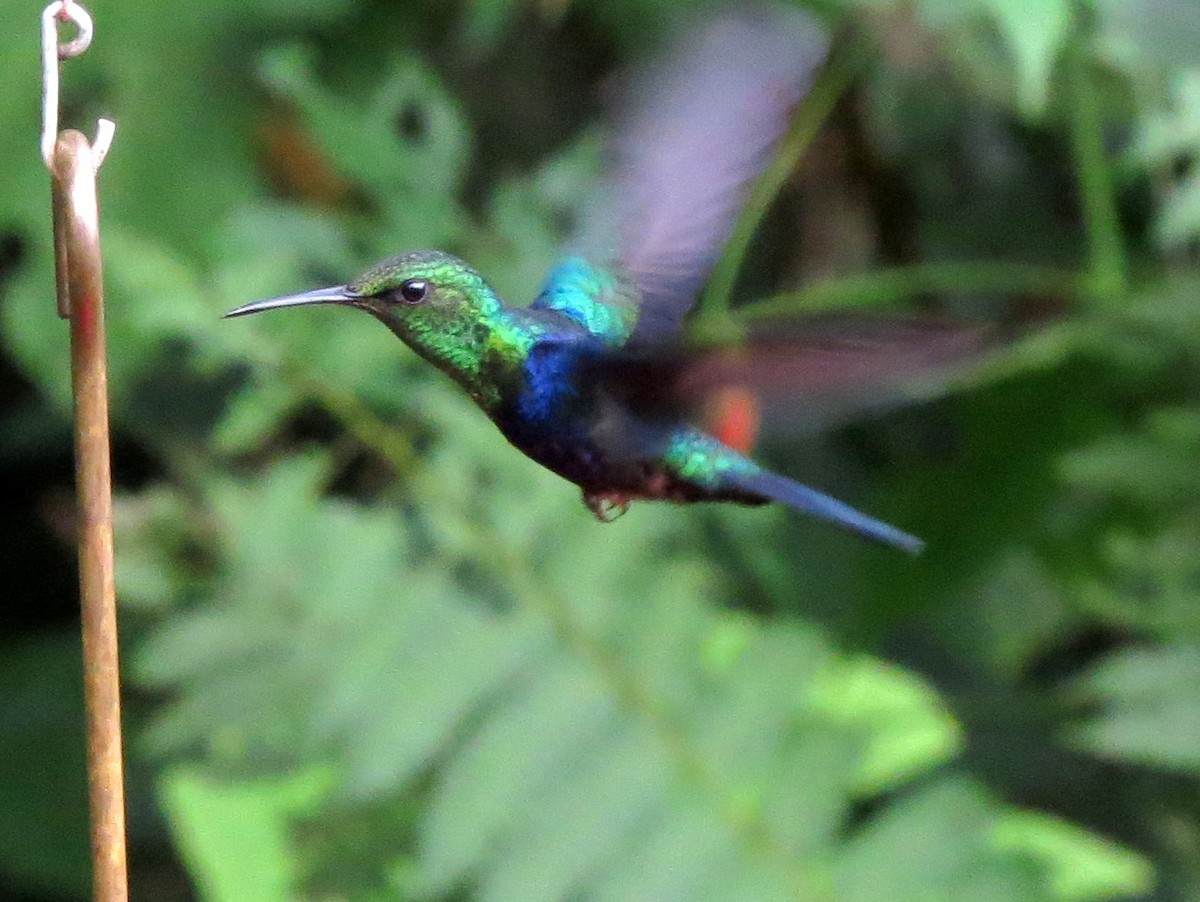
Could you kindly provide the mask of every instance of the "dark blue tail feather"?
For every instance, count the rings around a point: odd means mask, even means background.
[[[918,538],[861,512],[839,500],[782,476],[765,470],[759,470],[751,473],[725,474],[725,484],[758,494],[798,510],[832,522],[868,539],[897,547],[911,554],[918,554],[923,550],[924,542]]]

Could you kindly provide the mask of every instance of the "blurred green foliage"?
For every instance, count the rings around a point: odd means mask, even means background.
[[[926,391],[926,403],[814,437],[787,430],[764,450],[779,467],[854,499],[930,541],[916,562],[779,511],[638,506],[615,526],[597,526],[569,486],[509,449],[470,402],[368,319],[326,309],[222,323],[220,313],[247,300],[340,281],[398,249],[441,246],[470,260],[510,299],[531,298],[597,168],[597,88],[603,75],[651,52],[688,4],[643,0],[464,0],[153,3],[95,1],[96,44],[64,68],[65,118],[86,128],[102,112],[120,125],[100,179],[118,475],[118,577],[127,668],[134,898],[174,900],[395,899],[1099,900],[1200,898],[1200,440],[1197,240],[1200,236],[1200,11],[1187,0],[832,0],[820,7],[854,63],[830,70],[825,104],[803,107],[819,135],[776,168],[771,207],[755,242],[727,254],[717,278],[734,289],[733,322],[819,308],[869,305],[965,312],[1022,324],[1021,337],[957,384]],[[0,891],[28,899],[84,899],[87,883],[77,646],[69,620],[40,621],[33,610],[0,643]],[[37,7],[28,7],[0,33],[0,158],[7,162],[0,206],[0,338],[16,392],[0,405],[0,466],[11,481],[31,462],[63,455],[69,412],[66,330],[53,314],[47,180],[37,156]],[[32,488],[31,506],[52,525],[57,483]],[[37,584],[10,579],[10,611],[35,606]]]

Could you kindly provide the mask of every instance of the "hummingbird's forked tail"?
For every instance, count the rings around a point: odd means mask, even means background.
[[[911,554],[919,554],[925,545],[921,539],[859,511],[844,502],[780,475],[766,470],[759,469],[749,472],[731,472],[722,475],[724,484],[754,493],[831,522],[868,539],[897,547]]]

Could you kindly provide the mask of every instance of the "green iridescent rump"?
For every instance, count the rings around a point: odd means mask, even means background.
[[[739,454],[710,435],[694,428],[684,427],[675,432],[671,437],[663,454],[663,458],[667,465],[683,479],[710,488],[720,483],[722,477],[729,474],[747,474],[758,472],[761,468],[751,460]]]

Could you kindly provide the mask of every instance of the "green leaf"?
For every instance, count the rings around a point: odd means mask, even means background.
[[[483,51],[492,49],[515,17],[518,6],[517,0],[469,0],[460,26],[461,34],[460,39],[466,51],[477,54]]]
[[[1157,74],[1164,70],[1188,68],[1200,63],[1200,16],[1195,5],[1188,0],[1093,0],[1107,53],[1135,73],[1151,72]]]
[[[1101,566],[1096,574],[1081,577],[1076,588],[1077,596],[1095,615],[1140,634],[1159,637],[1163,641],[1200,639],[1200,612],[1196,604],[1196,588],[1200,581],[1200,564],[1192,553],[1200,538],[1192,523],[1187,522],[1148,536],[1140,536],[1124,531],[1110,533],[1103,542]]]
[[[961,730],[951,714],[934,692],[911,673],[870,658],[830,661],[829,671],[820,675],[815,689],[819,705],[840,721],[857,725],[871,738],[855,788],[866,795],[880,792],[951,760],[961,749],[963,742]]]
[[[370,191],[381,207],[389,243],[379,249],[379,256],[395,253],[397,247],[454,246],[462,231],[464,221],[457,207],[447,202],[464,174],[469,143],[467,126],[455,100],[445,92],[439,79],[411,55],[397,58],[379,72],[374,93],[364,104],[350,104],[335,96],[313,76],[313,55],[300,46],[278,48],[264,57],[260,72],[267,85],[297,106],[322,152],[338,171]]]
[[[1179,503],[1200,500],[1200,476],[1188,464],[1200,450],[1200,412],[1190,407],[1153,409],[1137,430],[1126,435],[1110,435],[1089,447],[1068,455],[1063,462],[1064,477],[1070,482],[1086,489],[1133,501],[1147,508],[1163,510]]]
[[[923,0],[918,5],[924,19],[937,29],[968,28],[978,24],[985,16],[994,24],[1008,52],[1015,87],[1013,91],[1018,109],[1028,118],[1039,118],[1045,113],[1050,92],[1052,70],[1056,59],[1072,29],[1074,8],[1071,0],[1043,0],[1034,4],[1020,0],[971,0],[965,3],[952,0]],[[982,69],[987,59],[986,42],[977,37],[964,43],[969,51],[966,57]]]
[[[1006,814],[994,827],[995,844],[999,848],[1023,853],[1039,861],[1050,870],[1054,897],[1065,902],[1090,902],[1147,895],[1154,889],[1155,877],[1152,865],[1144,856],[1061,819],[1030,811],[1016,811]]]
[[[1190,67],[1170,73],[1170,90],[1163,103],[1149,108],[1142,116],[1128,154],[1131,164],[1165,173],[1166,189],[1161,208],[1157,211],[1156,236],[1163,248],[1180,248],[1200,230],[1200,188],[1194,175],[1187,172],[1176,176],[1174,172],[1180,160],[1194,160],[1200,153],[1200,70]]]
[[[976,784],[966,778],[947,778],[935,782],[891,805],[849,842],[838,867],[840,898],[846,902],[864,902],[885,898],[893,902],[970,899],[977,902],[1048,899],[1049,895],[1038,885],[1042,883],[1041,867],[1030,858],[995,848],[993,836],[1001,811]]]
[[[1034,118],[1044,113],[1049,98],[1052,69],[1058,54],[1071,32],[1074,18],[1073,3],[1068,0],[1042,0],[1036,4],[1021,0],[984,0],[985,6],[989,9],[1008,45],[1016,63],[1018,106],[1027,117]]]
[[[137,494],[118,494],[114,500],[114,525],[115,541],[120,550],[116,555],[116,582],[119,587],[119,601],[122,609],[164,612],[188,594],[200,569],[192,554],[200,543],[188,528],[191,511],[179,496],[163,487],[156,487]]]
[[[224,602],[175,619],[146,645],[137,661],[142,678],[182,691],[154,729],[159,745],[204,742],[217,759],[245,770],[279,760],[336,762],[342,804],[357,805],[431,775],[431,796],[417,824],[419,853],[401,883],[423,893],[443,891],[471,880],[482,898],[556,898],[596,881],[612,888],[640,885],[639,868],[684,847],[697,854],[655,884],[684,892],[699,881],[754,888],[762,899],[783,898],[827,883],[821,861],[832,854],[853,791],[891,783],[943,760],[953,751],[954,726],[918,686],[866,662],[838,662],[820,639],[804,629],[744,624],[736,644],[717,639],[730,629],[699,601],[717,587],[705,567],[662,541],[680,525],[667,509],[650,509],[622,530],[604,530],[606,554],[594,553],[598,526],[578,511],[569,493],[555,494],[573,517],[530,515],[524,530],[463,551],[490,579],[426,568],[405,550],[411,541],[394,517],[315,495],[324,466],[314,457],[286,462],[257,487],[218,482],[211,491],[228,551],[228,571],[213,591]],[[521,586],[519,606],[501,615],[488,584]],[[499,491],[484,507],[509,503]]]
[[[274,430],[285,417],[294,411],[301,401],[295,388],[276,372],[264,374],[261,378],[242,385],[229,399],[221,419],[213,431],[212,438],[215,450],[226,453],[234,453],[251,449]]]
[[[1180,642],[1155,648],[1125,650],[1113,653],[1089,671],[1077,684],[1078,691],[1101,706],[1101,712],[1087,722],[1070,731],[1070,737],[1077,745],[1109,759],[1124,760],[1175,770],[1194,771],[1200,768],[1200,744],[1195,740],[1200,734],[1200,645]]]
[[[326,794],[330,781],[329,774],[318,771],[239,782],[215,779],[198,771],[176,768],[160,776],[160,797],[177,844],[202,897],[209,902],[282,902],[296,897],[296,881],[300,870],[291,841],[290,826],[292,819],[309,810]]]

